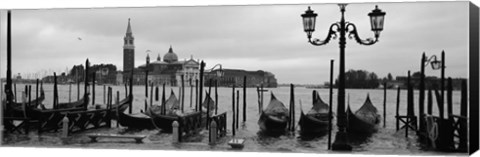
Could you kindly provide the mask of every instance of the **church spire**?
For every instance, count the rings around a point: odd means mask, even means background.
[[[169,53],[173,53],[173,50],[171,44],[168,52]]]
[[[132,34],[131,26],[130,21],[130,17],[128,20],[128,24],[126,34],[129,35],[127,34]]]

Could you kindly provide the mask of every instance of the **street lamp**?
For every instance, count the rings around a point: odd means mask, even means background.
[[[429,65],[427,64],[430,64],[433,70],[437,70],[441,68],[441,61],[437,60],[437,59],[436,55],[432,55],[429,59],[424,58],[424,65],[425,67]]]
[[[221,64],[217,64],[215,65],[211,68],[205,71],[209,73],[209,75],[213,75],[210,73],[214,71],[216,72],[215,74],[215,78],[217,81],[219,77],[223,77],[224,76],[224,72],[222,68],[222,65]],[[218,67],[218,69],[214,69],[217,67]]]
[[[352,150],[351,146],[348,144],[348,140],[346,132],[346,127],[345,98],[345,57],[344,59],[347,32],[350,39],[354,38],[356,42],[362,45],[372,45],[377,42],[383,27],[385,12],[382,12],[376,5],[374,10],[367,15],[370,17],[371,29],[374,33],[376,39],[368,38],[364,40],[360,38],[357,32],[356,26],[352,23],[345,21],[344,16],[345,8],[347,4],[339,4],[340,9],[341,13],[341,17],[340,22],[333,23],[330,27],[327,36],[324,40],[314,39],[312,41],[312,35],[315,30],[316,17],[317,15],[310,7],[302,14],[304,30],[307,34],[308,42],[315,46],[319,46],[327,44],[331,39],[337,39],[337,33],[339,34],[340,56],[338,95],[337,120],[338,118],[337,126],[340,128],[336,135],[335,141],[332,146],[332,150]]]

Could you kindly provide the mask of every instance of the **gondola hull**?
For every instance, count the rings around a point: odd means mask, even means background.
[[[117,117],[118,116],[117,122],[122,126],[127,127],[130,129],[154,129],[155,127],[152,122],[152,118],[142,113],[134,114],[126,114],[122,112],[116,112],[118,113]]]
[[[288,117],[284,116],[280,117],[278,116],[268,115],[265,113],[263,111],[258,122],[260,129],[263,132],[270,135],[278,135],[283,134],[287,131],[286,130],[288,123]]]
[[[320,115],[316,117],[314,115],[310,115],[302,113],[301,114],[299,122],[300,130],[300,134],[303,136],[322,136],[327,134],[329,130],[328,125],[329,127],[328,118],[328,113],[325,115]]]
[[[174,121],[178,121],[179,116],[167,115],[157,115],[153,114],[152,117],[152,121],[154,125],[157,129],[161,129],[162,132],[167,133],[172,133],[172,124]]]
[[[347,111],[348,123],[347,132],[355,134],[364,134],[366,135],[374,133],[378,130],[378,123],[376,123],[374,122],[379,120],[371,121],[370,122],[360,118],[349,110]]]

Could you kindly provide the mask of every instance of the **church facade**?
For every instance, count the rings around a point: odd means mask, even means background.
[[[128,82],[133,70],[133,84],[140,85],[144,85],[146,82],[155,84],[156,85],[160,85],[164,84],[168,86],[177,86],[181,85],[183,79],[184,85],[189,86],[191,82],[195,82],[196,79],[199,79],[199,75],[200,65],[198,60],[194,60],[191,55],[190,59],[179,60],[177,54],[173,50],[171,45],[168,51],[161,60],[160,53],[155,61],[150,62],[150,58],[149,54],[146,55],[146,63],[134,68],[134,61],[135,51],[134,40],[129,18],[126,34],[124,38],[123,54],[123,72],[121,72],[121,75],[117,75],[117,83],[121,84]],[[121,77],[122,79],[118,78]]]

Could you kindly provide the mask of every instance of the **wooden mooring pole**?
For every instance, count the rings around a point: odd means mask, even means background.
[[[235,122],[237,130],[239,127],[239,104],[240,106],[239,101],[239,94],[240,96],[239,91],[238,89],[236,92],[236,119],[235,119],[236,121]]]
[[[116,102],[116,104],[119,104],[119,95],[120,95],[119,91],[117,91]],[[116,126],[118,129],[119,125],[118,119],[120,118],[116,117],[117,118],[116,121]],[[120,106],[117,106],[116,110],[118,111],[118,107]]]
[[[153,104],[153,97],[154,97],[153,93],[154,87],[153,82],[151,83],[150,84],[151,88],[150,86],[150,106],[154,105]],[[183,112],[183,107],[182,110]]]
[[[243,81],[243,121],[245,124],[246,120],[246,108],[247,104],[246,99],[246,89],[247,81],[247,77],[245,74]]]
[[[70,82],[69,84],[69,94],[68,98],[69,104],[71,101],[71,91],[72,87]]]
[[[232,135],[235,136],[235,86],[233,83],[232,88]]]
[[[383,110],[383,119],[384,125],[383,123],[383,128],[386,128],[386,107],[387,91],[387,82],[384,82],[384,95]]]
[[[181,83],[182,81],[181,86],[181,110],[183,114],[184,111],[184,107],[185,101],[184,103],[185,99],[185,86],[184,75],[181,75]]]
[[[420,81],[419,86],[419,107],[418,122],[419,124],[418,133],[420,133],[420,138],[423,138],[423,134],[425,133],[425,127],[424,116],[425,112],[424,112],[425,86],[425,66],[424,64],[426,60],[426,56],[423,52],[420,65],[421,69]],[[419,140],[423,141],[422,139]]]
[[[397,90],[397,94],[396,109],[396,131],[400,130],[399,129],[399,113],[400,97],[400,92],[401,90],[399,86]]]
[[[36,99],[34,100],[38,100],[39,85],[39,79],[36,79]],[[40,102],[36,101],[35,107],[36,109],[39,104],[38,103]]]
[[[162,114],[165,115],[166,113],[166,105],[165,100],[166,102],[165,87],[165,83],[163,83],[162,96],[162,104],[161,102],[162,106]]]
[[[16,89],[16,83],[12,84],[14,85],[14,99],[15,103],[19,102],[17,100],[17,91],[16,93],[17,89],[16,91],[17,87]]]
[[[195,111],[198,111],[198,99],[199,101],[198,96],[198,79],[196,79],[195,82]]]
[[[460,122],[459,131],[458,129],[459,135],[459,142],[458,149],[462,151],[465,150],[465,151],[468,150],[468,122],[467,124],[468,117],[467,113],[468,105],[467,100],[468,102],[467,89],[467,82],[466,80],[462,80],[461,91],[460,110],[460,114],[463,118],[464,117],[466,118]]]
[[[427,101],[427,113],[428,115],[432,115],[433,102],[432,93],[431,89],[428,90]]]
[[[155,87],[155,101],[159,101],[159,88],[157,84]]]
[[[106,85],[103,85],[103,104],[106,104]]]
[[[453,108],[452,110],[453,102],[452,100],[453,96],[453,92],[452,79],[451,77],[448,77],[447,82],[447,110],[448,118],[450,119],[454,118],[452,117],[453,113]]]
[[[95,104],[95,90],[96,82],[95,84],[96,78],[95,70],[92,75],[93,75],[92,78],[92,106],[96,105]]]
[[[125,89],[125,97],[128,97],[127,82],[128,83],[127,81],[124,85]]]
[[[202,112],[202,108],[200,103],[202,102],[203,98],[203,89],[204,81],[203,83],[204,72],[205,64],[203,60],[202,59],[200,66],[200,74],[199,89],[199,98],[198,96],[199,107],[198,107],[201,114]]]
[[[57,77],[55,71],[54,73],[54,93],[53,104],[53,108],[56,109],[58,108],[58,94],[57,81]]]
[[[332,116],[333,96],[333,84],[334,66],[334,61],[332,58],[330,61],[330,77],[329,94],[329,112],[328,116],[329,124],[328,141],[328,150],[331,150],[331,145],[332,127],[332,120],[333,114]],[[312,97],[315,98],[316,96],[316,95]]]
[[[218,80],[215,80],[215,115],[217,115],[218,107]]]
[[[193,102],[193,89],[192,80],[191,76],[189,80],[190,94],[190,110],[192,108]]]
[[[80,82],[81,81],[77,80],[77,101],[79,101],[80,97]]]

